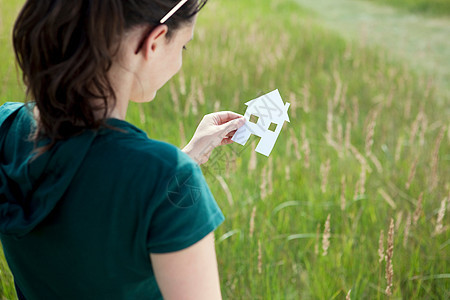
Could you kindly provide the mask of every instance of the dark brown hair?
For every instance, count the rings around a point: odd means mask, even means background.
[[[110,105],[115,106],[116,96],[107,74],[118,51],[123,33],[139,25],[147,25],[150,29],[158,25],[160,21],[180,0],[79,0],[75,1],[59,0],[28,0],[17,18],[13,31],[13,44],[18,64],[23,73],[23,80],[27,87],[27,96],[35,102],[39,112],[38,130],[34,140],[45,137],[50,139],[47,149],[53,146],[57,141],[66,139],[79,133],[86,129],[97,129],[103,125]],[[168,35],[185,23],[190,22],[208,0],[189,0],[165,23],[169,29]],[[102,107],[95,107],[90,103],[92,99],[102,99]],[[104,112],[103,119],[95,119],[95,110]]]

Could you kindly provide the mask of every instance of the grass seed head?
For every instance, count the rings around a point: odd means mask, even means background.
[[[310,165],[310,157],[311,151],[310,147],[309,142],[306,136],[306,129],[304,125],[302,128],[302,148],[304,155],[304,162],[305,168],[309,169]]]
[[[409,141],[409,145],[411,146],[414,142],[418,131],[421,123],[422,123],[422,119],[424,115],[423,111],[421,110],[420,110],[416,118],[413,122],[411,126]]]
[[[327,186],[328,182],[328,178],[330,169],[331,162],[329,158],[326,162],[321,164],[320,168],[320,172],[322,179],[321,186],[321,190],[324,194],[326,191]]]
[[[405,185],[405,189],[408,190],[409,190],[410,187],[413,179],[415,175],[416,171],[417,164],[419,159],[419,154],[414,161],[411,167],[410,173],[409,174],[408,179]]]
[[[404,232],[403,241],[403,246],[406,247],[407,245],[408,240],[410,231],[411,221],[411,213],[408,213],[408,215],[406,221]]]
[[[252,238],[254,233],[255,220],[256,212],[256,206],[254,206],[252,210],[249,226],[249,234],[250,238]]]
[[[403,217],[403,211],[399,211],[396,216],[395,230],[397,231],[400,227]]]
[[[180,112],[180,105],[178,93],[176,89],[175,85],[172,80],[169,85],[171,97],[174,104],[174,110],[178,115]]]
[[[351,300],[350,293],[351,295],[351,289],[350,289],[347,294],[346,296],[346,300]]]
[[[351,122],[347,121],[345,131],[345,148],[348,149],[351,143]]]
[[[374,141],[374,135],[376,123],[375,120],[372,120],[369,124],[367,130],[366,138],[365,143],[365,150],[367,155],[371,154],[372,148]]]
[[[345,195],[346,185],[346,179],[344,174],[341,178],[341,187],[340,204],[341,210],[344,211],[346,206],[346,199]]]
[[[330,245],[330,235],[331,237],[330,230],[331,232],[330,223],[330,214],[328,214],[324,227],[324,230],[322,240],[322,248],[323,252],[322,255],[325,256],[328,254],[328,250]]]
[[[394,158],[395,162],[398,162],[400,159],[402,152],[403,145],[404,139],[404,138],[402,135],[399,139],[398,137],[397,144],[395,150],[395,154]]]
[[[262,272],[262,251],[261,242],[262,241],[258,240],[258,274],[261,274]]]
[[[184,126],[182,121],[180,121],[179,124],[179,129],[180,141],[182,145],[186,145],[186,138]]]
[[[261,199],[264,200],[267,196],[267,166],[264,166],[261,173],[261,177],[260,192]]]
[[[250,153],[250,158],[248,168],[249,173],[255,170],[257,166],[257,159],[256,150],[255,152],[256,144],[254,140],[251,145],[252,149],[252,151]]]
[[[340,148],[342,152],[342,148],[344,148],[344,140],[343,127],[341,123],[338,123],[337,130],[337,142],[340,147]]]
[[[393,259],[394,241],[394,220],[391,218],[388,234],[388,243],[386,253],[386,275],[385,275],[387,282],[387,286],[385,291],[388,296],[392,296],[393,277],[394,273],[393,268],[392,257]]]
[[[316,255],[319,255],[319,251],[320,235],[320,223],[317,224],[316,235],[316,239],[315,243],[314,252]]]
[[[290,127],[291,139],[292,144],[294,147],[294,151],[296,159],[299,160],[301,159],[301,155],[299,149],[299,144],[297,138],[296,138],[294,130],[291,128]]]
[[[269,165],[267,174],[268,186],[268,193],[270,196],[273,192],[273,156],[270,156],[268,160],[268,165]]]
[[[186,95],[186,83],[184,73],[185,72],[181,71],[179,73],[179,87],[181,95]]]
[[[352,117],[352,121],[356,128],[358,124],[359,114],[359,101],[357,97],[355,95],[352,99],[352,109],[353,107],[352,113],[353,111]]]
[[[295,94],[296,93],[290,92],[288,97],[290,105],[290,113],[295,120],[296,116],[296,112],[298,104],[297,102],[297,98]]]
[[[310,108],[310,89],[308,84],[304,84],[304,85],[301,92],[303,97],[302,106],[303,109],[305,113],[309,113],[311,111]]]
[[[438,185],[439,178],[438,175],[439,152],[439,149],[444,136],[446,130],[446,126],[442,126],[442,127],[435,141],[435,142],[432,154],[431,165],[431,172],[430,179],[431,177],[430,191],[433,191]]]
[[[327,130],[326,135],[329,139],[332,139],[334,133],[333,130],[333,113],[332,102],[330,101],[329,100],[328,105],[327,117],[326,126]]]
[[[384,260],[385,256],[384,249],[384,231],[382,230],[380,231],[379,244],[378,253],[379,257],[379,261],[380,263]]]
[[[416,225],[420,217],[423,212],[422,205],[423,207],[422,201],[423,203],[423,191],[419,196],[416,206],[416,210],[414,211],[413,220],[413,224]]]
[[[438,212],[438,216],[437,218],[436,225],[434,233],[437,234],[444,232],[443,220],[445,215],[447,200],[448,202],[447,198],[445,198],[441,201],[441,205],[440,208]]]
[[[286,181],[290,181],[291,179],[290,170],[290,166],[288,163],[285,167],[285,179]]]

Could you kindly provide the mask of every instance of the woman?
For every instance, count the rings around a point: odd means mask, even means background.
[[[208,188],[198,164],[205,163],[214,147],[232,142],[230,138],[245,121],[240,115],[230,112],[213,113],[204,117],[191,141],[182,151],[171,145],[148,138],[143,131],[124,121],[129,101],[140,102],[152,101],[158,90],[181,68],[183,47],[192,39],[196,15],[206,1],[188,0],[83,0],[75,1],[53,0],[28,0],[22,10],[13,30],[13,42],[18,62],[32,102],[27,104],[7,103],[0,108],[0,235],[6,258],[13,274],[19,298],[26,299],[211,299],[221,298],[212,231],[223,221],[223,216]]]

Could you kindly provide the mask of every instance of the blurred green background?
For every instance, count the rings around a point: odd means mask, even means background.
[[[450,2],[446,0],[367,0],[376,3],[387,4],[411,12],[422,14],[434,15],[445,16],[450,16]]]
[[[390,292],[395,299],[445,299],[450,297],[449,238],[450,167],[449,93],[450,9],[448,0],[402,0],[319,0],[315,1],[267,0],[211,0],[199,16],[195,37],[185,53],[183,69],[158,94],[156,99],[148,104],[130,106],[127,120],[146,131],[150,138],[167,141],[180,147],[186,145],[203,115],[214,111],[230,110],[243,114],[248,100],[278,88],[285,102],[290,102],[290,123],[286,123],[269,158],[253,152],[258,139],[254,138],[244,147],[234,144],[217,148],[202,170],[227,219],[216,232],[216,247],[224,299],[385,299]],[[0,103],[25,100],[24,88],[19,79],[10,42],[11,28],[23,1],[0,0]],[[0,298],[15,299],[12,279],[4,259],[0,258]],[[391,286],[388,290],[386,249],[393,246]],[[388,245],[390,222],[393,226],[392,242]]]

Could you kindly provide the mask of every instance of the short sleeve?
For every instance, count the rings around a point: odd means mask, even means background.
[[[163,197],[158,201],[159,205],[154,211],[152,216],[147,238],[147,247],[149,253],[163,253],[177,251],[188,247],[194,244],[216,229],[224,220],[224,217],[213,196],[198,165],[191,160],[180,165],[176,169],[165,181],[160,194]]]

